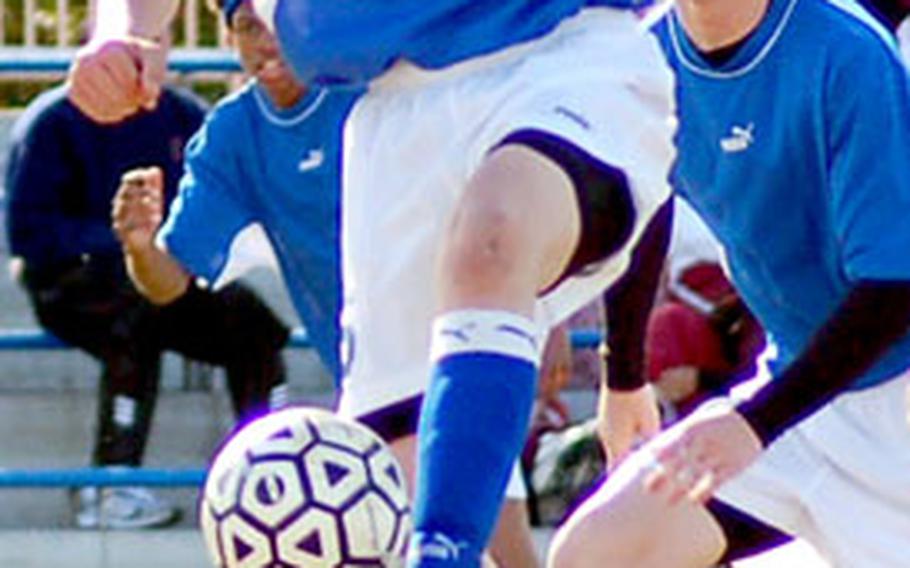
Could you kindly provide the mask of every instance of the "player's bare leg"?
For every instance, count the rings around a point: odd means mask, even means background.
[[[396,439],[390,442],[389,446],[393,454],[404,470],[409,491],[413,492],[416,475],[415,459],[417,450],[417,439],[416,435],[408,435]]]
[[[525,500],[507,498],[504,502],[488,548],[489,553],[500,568],[535,568],[541,565],[537,555],[529,529],[530,523]]]
[[[421,420],[420,471],[415,502],[415,535],[412,541],[412,565],[434,565],[439,542],[454,552],[443,561],[469,567],[494,531],[511,465],[527,432],[540,347],[538,330],[532,316],[537,293],[558,278],[571,257],[580,235],[580,222],[574,187],[568,176],[554,162],[525,146],[509,145],[494,151],[475,173],[465,190],[442,242],[437,273],[439,306],[433,337],[442,343],[434,346],[434,377],[429,387]],[[460,469],[458,494],[447,493],[456,484],[448,459],[466,459],[471,452],[475,461]],[[532,549],[528,524],[521,528],[527,537],[518,541]],[[460,534],[444,528],[451,523]],[[500,559],[507,567],[512,562]],[[533,549],[525,557],[533,557]]]
[[[444,241],[441,255],[439,284],[440,312],[468,308],[507,310],[531,318],[537,294],[560,275],[571,256],[580,234],[580,220],[572,181],[556,164],[529,148],[512,145],[500,149],[493,153],[475,175],[465,192]]]
[[[722,530],[705,508],[686,500],[674,505],[669,505],[666,496],[646,491],[644,481],[649,472],[649,457],[640,453],[620,466],[598,490],[596,494],[582,505],[559,530],[552,543],[547,564],[551,568],[699,568],[711,566],[721,557],[726,545]]]

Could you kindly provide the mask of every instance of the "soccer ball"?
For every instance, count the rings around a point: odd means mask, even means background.
[[[200,524],[210,557],[218,568],[321,568],[361,566],[390,566],[399,564],[410,532],[410,513],[403,470],[381,439],[365,427],[320,409],[293,407],[272,413],[246,426],[222,447],[211,466],[200,500]]]

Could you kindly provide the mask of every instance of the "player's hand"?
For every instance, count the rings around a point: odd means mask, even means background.
[[[629,391],[613,391],[602,387],[598,408],[598,431],[607,456],[607,463],[612,471],[636,446],[657,434],[660,428],[660,418],[656,399],[650,385],[645,385],[635,390]]]
[[[166,74],[167,49],[165,45],[138,37],[95,39],[78,51],[69,71],[67,82],[68,96],[72,103],[91,119],[100,123],[115,123],[121,121],[142,109],[151,110],[156,106]]]
[[[129,251],[140,251],[153,247],[156,233],[163,219],[164,207],[163,173],[159,167],[133,170],[124,174],[112,204],[112,220],[113,228],[123,247]]]
[[[712,496],[718,487],[744,470],[760,456],[762,444],[745,419],[728,404],[708,404],[669,430],[666,440],[651,447],[654,454],[654,467],[645,479],[646,489],[652,493],[665,495],[668,501],[673,504],[687,498],[695,502],[703,503]]]

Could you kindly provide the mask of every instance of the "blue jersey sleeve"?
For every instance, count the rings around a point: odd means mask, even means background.
[[[237,155],[234,142],[243,137],[236,128],[232,130],[226,120],[216,111],[189,143],[186,154],[186,168],[180,183],[178,194],[171,206],[168,217],[159,232],[159,239],[163,240],[168,250],[187,270],[212,282],[216,280],[227,262],[232,241],[240,230],[254,221],[252,209],[243,201],[239,189],[249,178],[243,174],[241,157]]]
[[[825,92],[825,127],[829,129],[830,212],[842,249],[842,256],[848,280],[910,280],[910,227],[906,219],[910,206],[910,177],[908,173],[908,150],[910,146],[910,85],[906,71],[896,55],[884,42],[865,42],[839,46],[848,54],[838,59],[843,63],[831,70]]]

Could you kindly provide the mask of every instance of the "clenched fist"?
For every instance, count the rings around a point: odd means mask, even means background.
[[[93,41],[79,50],[69,71],[67,82],[68,95],[71,102],[92,120],[104,124],[120,122],[142,109],[153,110],[157,104],[166,75],[167,46],[162,43],[136,37],[111,38]]]
[[[163,219],[164,204],[163,174],[161,168],[154,167],[142,169],[135,169],[123,175],[120,186],[112,204],[112,216],[113,228],[123,247],[129,251],[139,251],[154,247],[155,236]]]

